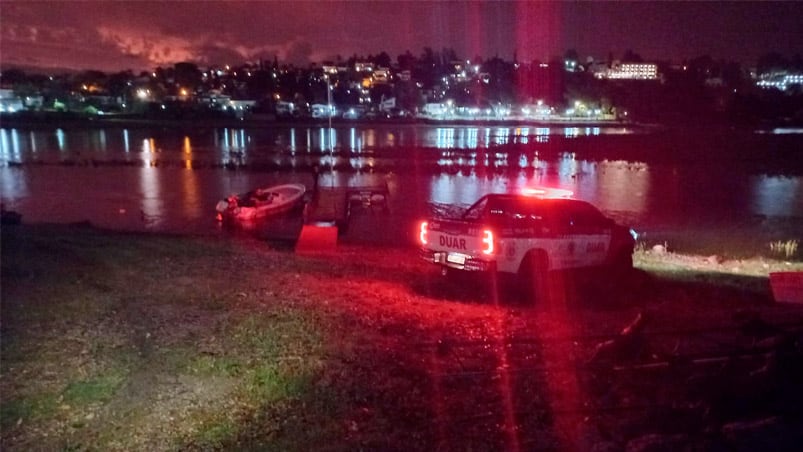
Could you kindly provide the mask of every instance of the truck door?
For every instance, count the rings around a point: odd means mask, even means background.
[[[610,223],[599,210],[587,203],[580,201],[576,201],[567,205],[565,209],[561,209],[561,215],[563,219],[573,256],[573,266],[580,267],[602,265],[605,261],[609,249],[612,229]]]

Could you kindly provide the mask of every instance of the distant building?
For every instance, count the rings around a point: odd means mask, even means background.
[[[396,108],[396,98],[394,97],[385,98],[383,97],[379,103],[378,110],[381,111],[387,112],[395,108]]]
[[[94,107],[100,111],[119,110],[122,106],[122,98],[108,95],[92,95],[88,96],[81,96],[80,100],[85,103]]]
[[[0,112],[5,113],[14,113],[24,109],[22,100],[18,97],[16,95],[12,89],[0,89]]]
[[[521,108],[522,115],[525,117],[544,118],[550,117],[554,113],[554,109],[542,101],[538,101],[536,104],[524,105]]]
[[[578,62],[578,61],[571,59],[567,59],[565,60],[564,61],[564,70],[567,72],[579,72],[583,70],[583,66],[581,66]]]
[[[428,103],[424,105],[422,110],[422,114],[427,117],[441,118],[448,113],[448,109],[447,105],[440,103]]]
[[[349,105],[344,107],[341,116],[345,119],[359,119],[365,116],[367,111],[366,107],[362,105]]]
[[[616,64],[606,70],[594,73],[596,78],[601,78],[625,80],[654,80],[658,79],[658,74],[657,65],[653,63],[623,63]]]
[[[610,69],[610,63],[603,61],[589,61],[586,65],[586,70],[592,74],[596,78],[601,79],[607,77],[607,73]]]
[[[297,116],[300,112],[296,104],[292,102],[282,101],[277,101],[275,105],[275,111],[278,117],[290,117]]]
[[[758,87],[766,89],[777,89],[781,91],[790,91],[796,87],[799,90],[803,84],[803,74],[797,73],[789,73],[785,71],[780,72],[775,72],[761,75],[756,83]]]
[[[322,104],[312,104],[311,107],[311,116],[316,119],[333,117],[337,114],[337,110],[334,105]]]
[[[374,70],[372,75],[373,83],[378,84],[382,84],[388,82],[390,76],[390,72],[388,68],[379,67]]]
[[[464,62],[460,61],[453,61],[449,64],[452,70],[450,77],[458,82],[464,82],[468,80],[468,76]]]
[[[357,72],[373,72],[374,68],[374,67],[373,63],[369,62],[361,61],[357,61],[359,62],[355,62],[355,66],[354,70]]]
[[[226,110],[229,105],[231,98],[229,95],[223,94],[218,90],[211,90],[204,95],[198,97],[197,99],[199,103],[207,105],[210,108],[216,110]]]
[[[23,99],[23,103],[26,108],[31,109],[38,110],[44,108],[44,97],[41,95],[36,95],[32,96],[27,96]]]
[[[248,111],[255,107],[257,102],[256,100],[246,100],[240,99],[238,100],[229,100],[228,104],[224,106],[224,110],[227,109],[237,112],[244,111]]]

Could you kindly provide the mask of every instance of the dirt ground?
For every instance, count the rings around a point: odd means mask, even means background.
[[[637,269],[623,281],[595,273],[552,274],[548,295],[532,304],[510,289],[510,281],[442,277],[436,268],[419,259],[415,249],[340,246],[335,254],[298,256],[288,246],[244,240],[127,235],[86,229],[21,227],[2,229],[2,449],[157,450],[178,449],[343,450],[796,450],[803,439],[803,363],[802,356],[803,306],[773,302],[766,277],[770,271],[803,269],[800,263],[761,260],[729,262],[718,259],[641,251],[635,259]],[[288,375],[278,393],[253,390],[267,362],[270,375]],[[93,381],[92,397],[75,395]]]

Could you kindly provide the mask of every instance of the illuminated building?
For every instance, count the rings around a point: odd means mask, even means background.
[[[595,77],[600,78],[627,80],[654,80],[658,79],[657,65],[653,63],[623,63],[617,64],[603,72],[596,72]]]
[[[11,113],[19,111],[23,109],[23,104],[21,99],[10,89],[0,89],[0,112],[9,112]]]
[[[336,75],[338,72],[338,67],[334,65],[326,65],[326,64],[322,66],[323,71],[325,74],[329,74]]]
[[[372,75],[372,79],[373,83],[387,83],[390,75],[389,68],[379,67],[375,69]]]
[[[373,63],[369,62],[361,62],[357,61],[359,62],[355,62],[355,66],[354,70],[357,72],[373,72],[374,68]]]
[[[756,84],[759,87],[767,89],[777,89],[783,91],[788,91],[792,89],[792,86],[796,85],[799,90],[803,83],[803,74],[798,73],[776,72],[766,74],[762,74]]]

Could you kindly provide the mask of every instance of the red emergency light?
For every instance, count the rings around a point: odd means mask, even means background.
[[[571,190],[556,188],[541,188],[526,187],[521,189],[520,193],[525,196],[537,197],[544,198],[570,198],[573,196],[573,192]]]
[[[427,240],[428,222],[424,221],[420,223],[419,232],[419,240],[423,246],[427,244]]]
[[[494,235],[492,231],[488,229],[483,230],[483,235],[482,242],[484,246],[482,250],[483,254],[489,255],[493,253],[495,249],[494,242]]]

